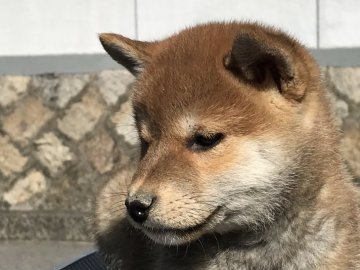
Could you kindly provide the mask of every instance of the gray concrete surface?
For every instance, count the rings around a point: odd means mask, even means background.
[[[123,69],[123,67],[118,64],[109,57],[103,53],[101,54],[75,54],[53,55],[21,56],[0,56],[0,75],[6,75],[10,74],[19,75],[29,75],[49,73],[77,73],[98,72],[107,69]],[[341,67],[360,66],[360,48],[331,48],[329,49],[310,49],[311,52],[321,66],[339,66]]]
[[[93,243],[85,242],[68,242],[46,241],[0,241],[0,270],[52,270],[65,265],[73,261],[77,258],[89,253],[90,252],[95,249]]]

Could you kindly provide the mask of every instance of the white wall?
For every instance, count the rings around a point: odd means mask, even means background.
[[[149,39],[157,37],[165,36],[186,26],[201,22],[223,20],[254,20],[280,27],[290,32],[310,47],[316,47],[316,1],[312,0],[278,1],[280,0],[177,0],[138,0],[138,32],[140,38]]]
[[[135,12],[133,0],[0,0],[0,55],[4,56],[19,55],[37,55],[60,54],[87,53],[98,53],[102,51],[97,38],[98,33],[104,31],[109,31],[120,32],[130,37],[135,37]]]
[[[0,56],[83,54],[104,53],[97,39],[97,33],[111,31],[121,33],[132,38],[147,39],[154,39],[164,37],[182,28],[196,23],[214,20],[255,20],[281,27],[295,36],[309,47],[316,48],[360,47],[360,37],[358,29],[360,25],[360,0],[354,0],[198,0],[0,0]]]
[[[319,0],[320,9],[319,10],[319,26],[320,40],[319,44],[321,48],[344,47],[360,47],[360,0]]]

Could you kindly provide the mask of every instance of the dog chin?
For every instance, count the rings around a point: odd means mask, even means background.
[[[143,233],[153,241],[156,243],[163,245],[169,246],[186,244],[196,240],[201,237],[203,233],[200,231],[191,231],[181,230],[163,229],[155,230],[147,228],[142,228]]]
[[[141,231],[149,238],[156,243],[169,246],[175,245],[179,245],[189,243],[196,240],[206,233],[207,224],[199,224],[199,225],[187,228],[181,228],[183,229],[177,228],[165,227],[158,224],[153,227],[146,225],[141,225],[135,222],[129,217],[130,224],[135,228]]]

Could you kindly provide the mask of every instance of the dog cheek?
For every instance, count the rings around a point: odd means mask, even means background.
[[[271,216],[274,209],[282,206],[281,193],[287,188],[288,184],[281,174],[286,170],[287,164],[285,161],[285,154],[281,149],[277,147],[278,143],[272,142],[249,141],[243,143],[238,151],[241,153],[231,166],[231,169],[218,175],[211,181],[212,185],[211,189],[218,197],[222,198],[222,202],[230,212],[239,212],[241,223],[249,222],[254,223],[259,221],[265,217],[272,218]]]

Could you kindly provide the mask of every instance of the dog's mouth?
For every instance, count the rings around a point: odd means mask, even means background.
[[[197,224],[192,226],[181,228],[169,227],[165,226],[153,227],[147,226],[145,225],[140,228],[149,238],[158,243],[167,245],[183,244],[197,239],[198,238],[209,229],[210,225],[215,217],[219,212],[221,210],[221,206],[218,206],[209,216],[205,218],[203,222]]]

